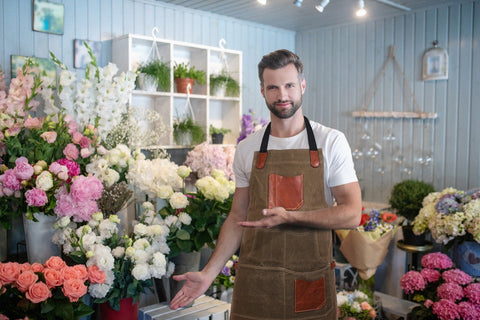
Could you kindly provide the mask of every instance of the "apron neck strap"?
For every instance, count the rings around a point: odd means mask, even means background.
[[[312,128],[308,119],[304,115],[305,128],[306,126],[309,147],[310,159],[311,166],[315,168],[320,166],[318,149],[316,143]],[[263,136],[260,149],[257,160],[257,164],[256,167],[261,170],[265,165],[267,157],[267,150],[269,138],[271,130],[271,121],[267,126]]]

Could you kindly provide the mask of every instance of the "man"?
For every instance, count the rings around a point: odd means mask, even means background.
[[[172,309],[184,306],[206,291],[226,262],[241,244],[240,255],[232,303],[231,319],[336,319],[336,297],[332,253],[332,229],[354,228],[359,224],[361,216],[361,193],[354,169],[349,146],[343,134],[304,118],[302,110],[302,96],[305,91],[306,82],[303,76],[303,66],[298,56],[287,50],[279,50],[264,56],[258,66],[261,90],[271,114],[271,123],[265,128],[248,137],[237,146],[234,165],[236,188],[231,211],[221,230],[216,248],[209,262],[201,272],[188,273],[174,277],[177,281],[186,280],[182,289],[171,302]]]

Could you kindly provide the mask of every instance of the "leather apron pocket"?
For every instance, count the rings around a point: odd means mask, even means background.
[[[268,197],[268,206],[270,209],[276,207],[282,207],[287,210],[297,210],[302,207],[304,199],[303,198],[303,175],[299,175],[290,177],[283,176],[276,174],[269,174]]]

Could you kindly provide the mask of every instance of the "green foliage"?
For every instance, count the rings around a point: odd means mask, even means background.
[[[196,71],[195,66],[190,66],[190,64],[188,63],[175,63],[174,66],[174,78],[189,78],[194,79],[197,83],[201,85],[205,84],[206,80],[206,75],[205,71],[201,70],[197,70]]]
[[[209,128],[210,134],[222,134],[224,135],[231,132],[231,129],[221,128],[214,127],[212,124]]]
[[[188,117],[188,118],[182,120],[178,120],[174,122],[173,126],[174,132],[174,136],[175,136],[189,132],[192,134],[192,144],[198,144],[204,141],[205,139],[205,133],[202,127],[195,123],[192,118]]]
[[[215,75],[211,74],[210,77],[210,91],[212,92],[218,88],[225,86],[226,88],[226,95],[229,96],[234,97],[238,97],[240,92],[240,87],[237,81],[233,78],[226,72],[224,71],[223,70],[221,74]]]
[[[423,199],[430,193],[435,191],[433,185],[417,180],[406,180],[394,185],[392,190],[389,202],[392,208],[396,210],[397,214],[402,216],[411,222],[417,216],[422,206]]]
[[[171,82],[170,77],[170,67],[169,63],[156,59],[148,62],[149,63],[144,64],[139,67],[138,72],[147,74],[149,76],[155,79],[158,85],[162,91],[169,91]]]

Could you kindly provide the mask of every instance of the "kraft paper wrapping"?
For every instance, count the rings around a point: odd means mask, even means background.
[[[383,261],[388,251],[389,245],[397,228],[395,228],[380,237],[375,237],[372,232],[362,232],[355,230],[335,230],[341,241],[340,250],[351,265],[357,269],[361,278],[367,280],[375,274],[377,268]]]

